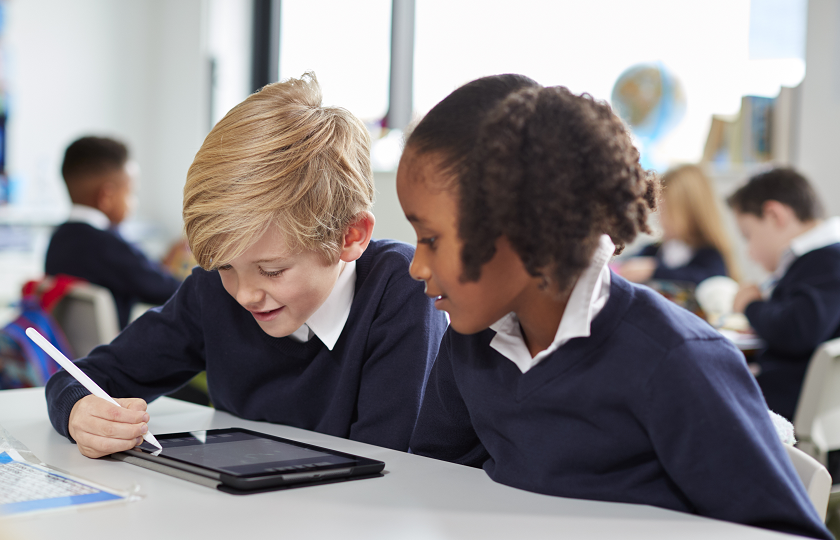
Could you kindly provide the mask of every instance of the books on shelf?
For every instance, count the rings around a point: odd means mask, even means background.
[[[798,100],[798,88],[782,87],[779,96],[775,98],[748,96],[742,98],[740,113],[733,116],[713,115],[703,155],[703,162],[718,165],[730,165],[734,164],[772,162],[783,165],[791,162],[796,137],[795,126],[796,108]]]

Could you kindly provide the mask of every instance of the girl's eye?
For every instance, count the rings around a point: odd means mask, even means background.
[[[427,245],[430,249],[434,250],[436,246],[437,237],[426,237],[418,239],[418,243]]]
[[[260,267],[259,271],[261,275],[268,277],[276,277],[281,275],[284,271],[283,269],[274,271],[267,271],[261,268]]]
[[[218,270],[221,271],[226,271],[231,269],[233,267],[229,264],[225,265],[223,265],[218,267]]]

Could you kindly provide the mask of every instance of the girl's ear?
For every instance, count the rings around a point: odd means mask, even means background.
[[[365,211],[358,215],[356,219],[348,226],[344,234],[342,247],[339,258],[343,261],[348,262],[356,260],[363,254],[371,239],[375,221],[373,214],[369,211]]]

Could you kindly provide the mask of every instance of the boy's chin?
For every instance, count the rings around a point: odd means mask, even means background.
[[[279,338],[286,337],[293,333],[297,329],[289,329],[287,325],[281,325],[268,323],[264,323],[258,322],[258,324],[263,331],[268,335],[272,337]]]

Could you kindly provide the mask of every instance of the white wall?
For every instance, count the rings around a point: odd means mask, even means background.
[[[9,119],[8,168],[19,189],[15,205],[0,214],[6,221],[60,223],[69,204],[59,172],[65,146],[83,134],[103,134],[118,137],[127,142],[142,171],[139,184],[137,218],[156,224],[167,238],[176,238],[182,230],[180,208],[185,174],[209,127],[209,73],[205,48],[206,0],[142,0],[27,0],[8,2],[7,41],[9,50],[11,111]]]
[[[802,85],[798,158],[795,164],[816,186],[823,199],[828,215],[840,215],[840,135],[838,131],[840,127],[840,3],[836,0],[808,0],[808,24],[806,54],[806,75]]]

